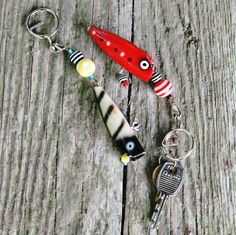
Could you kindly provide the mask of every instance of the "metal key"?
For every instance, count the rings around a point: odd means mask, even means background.
[[[157,204],[156,204],[154,212],[151,219],[152,220],[151,229],[158,229],[159,227],[160,221],[161,211],[166,201],[167,198],[168,200],[169,195],[176,195],[180,189],[183,177],[183,173],[184,169],[180,166],[176,166],[174,163],[170,162],[166,162],[160,169],[160,170],[156,178],[156,182],[155,182],[157,189],[159,193]]]

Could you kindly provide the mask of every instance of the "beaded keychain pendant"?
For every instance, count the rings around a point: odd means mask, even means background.
[[[27,18],[26,23],[26,27],[30,34],[40,39],[47,39],[49,43],[49,48],[51,52],[56,53],[65,51],[69,57],[69,59],[76,67],[76,69],[80,76],[84,78],[87,78],[90,83],[95,95],[96,101],[103,119],[108,131],[111,136],[114,143],[122,154],[121,161],[124,165],[128,164],[130,160],[133,161],[143,156],[145,152],[138,139],[135,135],[135,126],[131,127],[120,110],[117,106],[108,95],[101,86],[100,87],[94,77],[95,69],[95,65],[93,61],[85,58],[82,52],[78,50],[75,51],[70,48],[70,46],[61,46],[60,44],[52,42],[51,38],[56,32],[58,28],[59,22],[57,15],[49,9],[45,8],[40,8],[31,12]],[[32,26],[31,23],[32,17],[40,13],[45,13],[45,12],[53,16],[55,21],[55,26],[53,30],[50,34],[44,35],[35,32],[36,28],[43,24],[42,22],[37,23]]]

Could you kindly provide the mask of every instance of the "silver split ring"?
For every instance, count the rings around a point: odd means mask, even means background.
[[[193,137],[187,130],[183,129],[175,129],[167,133],[162,142],[162,145],[165,151],[166,155],[167,158],[173,161],[181,161],[189,157],[193,151],[194,145],[194,139]],[[190,147],[186,154],[184,156],[180,157],[178,157],[174,158],[174,157],[167,154],[167,148],[176,147],[179,145],[177,144],[167,144],[167,141],[175,134],[177,134],[177,132],[181,132],[185,134],[189,138],[190,142]]]
[[[57,14],[53,11],[47,8],[40,8],[33,10],[28,16],[26,20],[26,27],[29,33],[35,37],[39,39],[43,39],[52,37],[57,31],[59,26],[59,20]],[[53,16],[54,20],[54,26],[50,32],[46,34],[42,34],[34,32],[34,29],[44,24],[44,22],[40,21],[37,23],[33,25],[30,25],[30,22],[34,16],[38,13],[45,13],[45,12]]]

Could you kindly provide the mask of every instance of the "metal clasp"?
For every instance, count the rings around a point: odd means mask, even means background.
[[[29,33],[35,37],[39,39],[46,39],[49,43],[49,48],[52,53],[57,53],[61,52],[70,48],[69,46],[63,46],[56,42],[52,42],[51,38],[55,35],[58,30],[59,24],[59,19],[56,13],[53,11],[47,8],[39,8],[34,10],[28,15],[28,16],[26,20],[26,27]],[[54,23],[52,30],[47,33],[40,33],[35,30],[46,23],[42,21],[38,21],[38,22],[33,24],[31,23],[36,16],[40,14],[44,14],[46,13],[53,17],[53,25]]]
[[[181,112],[177,105],[176,104],[173,97],[171,95],[168,99],[168,101],[171,107],[171,115],[175,123],[175,128],[180,128],[181,122]]]

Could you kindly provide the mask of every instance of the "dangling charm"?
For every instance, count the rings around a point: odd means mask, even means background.
[[[121,86],[125,87],[129,85],[128,79],[128,75],[124,75],[121,73],[119,73],[118,76],[118,81],[123,85]]]

